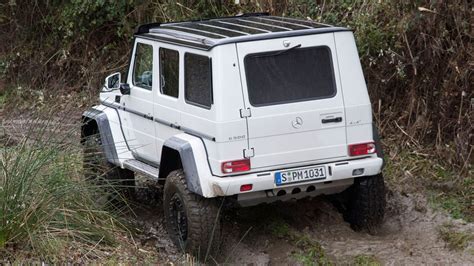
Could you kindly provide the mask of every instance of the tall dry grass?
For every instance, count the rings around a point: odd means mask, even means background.
[[[109,202],[106,184],[99,185],[84,181],[82,174],[82,154],[77,135],[77,125],[65,125],[67,120],[50,118],[43,119],[31,118],[26,120],[3,121],[1,129],[0,164],[0,257],[18,259],[22,257],[16,252],[26,252],[24,259],[34,257],[41,261],[85,261],[98,257],[100,247],[118,245],[117,234],[127,232],[126,228],[119,217],[122,210]]]

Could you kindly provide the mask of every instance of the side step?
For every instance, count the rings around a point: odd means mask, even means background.
[[[128,160],[123,163],[124,167],[135,172],[137,172],[145,175],[150,178],[155,179],[157,180],[159,176],[159,169],[142,162],[134,159],[129,159],[131,160]]]

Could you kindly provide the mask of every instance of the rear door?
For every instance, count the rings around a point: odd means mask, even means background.
[[[295,37],[285,39],[275,39],[252,42],[238,43],[237,48],[240,63],[245,103],[251,109],[247,118],[249,134],[249,149],[253,150],[252,169],[259,169],[271,167],[283,167],[291,165],[300,165],[346,157],[347,153],[344,106],[338,70],[337,59],[333,33]]]

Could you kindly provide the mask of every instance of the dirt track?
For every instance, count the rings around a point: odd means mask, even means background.
[[[215,261],[243,264],[299,264],[295,254],[305,253],[297,244],[299,240],[288,236],[291,232],[295,232],[300,236],[306,236],[313,241],[320,243],[329,261],[339,264],[353,264],[357,255],[372,256],[383,264],[409,265],[430,264],[444,265],[449,264],[470,265],[474,264],[473,239],[464,251],[454,251],[447,248],[445,242],[439,238],[439,226],[450,222],[456,230],[473,233],[474,225],[451,219],[442,213],[432,211],[423,197],[419,195],[403,195],[390,192],[388,196],[388,212],[383,226],[377,235],[354,232],[331,203],[325,198],[308,199],[295,203],[280,203],[235,210],[225,214],[224,236],[221,255]],[[155,208],[142,210],[137,218],[144,231],[141,237],[148,250],[155,248],[160,252],[164,261],[178,261],[181,255],[171,244],[162,225],[163,219],[159,201]],[[271,228],[277,223],[277,228]]]

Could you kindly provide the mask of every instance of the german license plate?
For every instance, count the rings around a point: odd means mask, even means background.
[[[318,166],[320,167],[315,167],[285,171],[275,173],[275,184],[278,186],[293,183],[303,182],[313,180],[318,180],[326,178],[326,170],[324,166]]]

